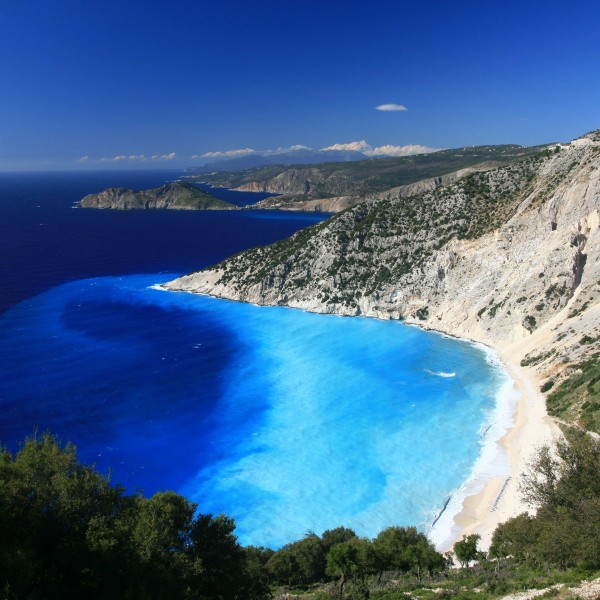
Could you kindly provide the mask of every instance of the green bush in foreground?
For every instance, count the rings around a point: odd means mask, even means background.
[[[71,444],[63,447],[50,435],[27,439],[15,456],[5,449],[0,452],[0,586],[5,598],[32,599],[131,598],[139,599],[178,598],[206,600],[251,600],[269,597],[265,580],[252,574],[245,550],[235,541],[233,520],[224,516],[195,515],[196,506],[175,492],[161,492],[148,499],[138,495],[125,495],[121,486],[112,486],[107,479],[93,469],[78,463],[75,449]]]
[[[413,527],[387,527],[373,540],[358,537],[353,530],[341,526],[318,535],[313,533],[276,551],[237,544],[234,521],[223,515],[197,514],[195,505],[174,492],[161,492],[148,499],[138,494],[129,495],[93,469],[79,463],[73,445],[62,446],[50,435],[27,439],[16,455],[0,449],[0,589],[3,599],[137,599],[260,600],[272,597],[271,589],[276,586],[293,587],[309,600],[334,598],[395,600],[409,596],[426,600],[443,597],[488,600],[515,591],[577,581],[600,569],[600,442],[587,435],[576,435],[552,448],[543,447],[523,479],[522,494],[537,511],[535,516],[522,514],[498,526],[488,556],[477,549],[478,536],[468,536],[455,545],[456,555],[466,569],[449,569],[451,561],[437,552],[427,538]]]

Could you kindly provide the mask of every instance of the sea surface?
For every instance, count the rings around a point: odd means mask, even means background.
[[[0,442],[13,450],[31,432],[48,430],[78,446],[80,457],[127,487],[148,494],[171,488],[198,502],[199,511],[233,515],[240,543],[278,547],[307,533],[344,525],[371,537],[387,525],[418,525],[427,532],[445,505],[455,506],[479,472],[506,469],[504,459],[494,451],[495,441],[510,423],[511,383],[491,352],[466,342],[392,322],[311,314],[280,307],[262,307],[158,289],[153,286],[252,246],[273,242],[327,217],[321,214],[250,211],[98,211],[72,208],[83,195],[112,186],[152,187],[178,178],[178,172],[108,172],[68,174],[0,174]],[[221,192],[241,206],[265,196]],[[452,524],[446,517],[434,532],[437,540],[447,537]]]

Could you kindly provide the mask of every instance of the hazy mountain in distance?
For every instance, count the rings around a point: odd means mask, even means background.
[[[200,166],[187,167],[186,172],[196,174],[235,171],[270,165],[291,165],[320,164],[330,162],[346,162],[364,160],[370,157],[358,151],[336,150],[312,150],[305,147],[287,152],[265,156],[255,153],[240,157],[218,161],[214,161]]]

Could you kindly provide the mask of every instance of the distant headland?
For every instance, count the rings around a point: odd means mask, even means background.
[[[125,188],[109,188],[99,193],[86,195],[77,205],[82,208],[111,209],[121,210],[140,209],[206,210],[235,210],[239,207],[219,199],[187,182],[181,181],[146,190],[136,191]]]

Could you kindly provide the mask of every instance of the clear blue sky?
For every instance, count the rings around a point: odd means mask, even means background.
[[[506,0],[502,2],[438,0],[265,0],[163,1],[3,0],[0,4],[0,170],[186,166],[197,162],[191,155],[242,148],[263,150],[302,144],[316,149],[364,139],[372,146],[418,144],[436,148],[489,143],[517,143],[527,145],[570,139],[600,126],[600,2]],[[374,107],[388,103],[404,105],[405,111],[377,111]],[[114,156],[144,155],[145,160],[100,161]],[[172,160],[147,157],[177,153]]]

